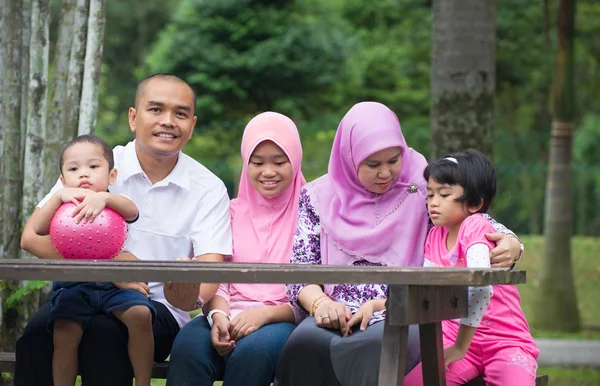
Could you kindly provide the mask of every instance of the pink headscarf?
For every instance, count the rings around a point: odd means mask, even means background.
[[[242,140],[241,149],[243,168],[240,181],[238,197],[230,202],[232,220],[233,248],[232,262],[269,263],[289,263],[291,258],[293,238],[297,223],[300,190],[307,183],[301,171],[302,149],[298,131],[292,120],[281,114],[270,112],[265,112],[253,118],[245,128]],[[290,186],[278,196],[269,198],[261,195],[251,184],[248,177],[248,165],[250,157],[257,146],[266,139],[272,141],[282,149],[289,159],[293,169],[293,180]],[[232,296],[236,291],[248,299],[276,304],[282,301],[288,302],[284,284],[230,284],[229,291]]]
[[[350,265],[355,261],[363,259],[392,266],[422,266],[428,219],[426,207],[426,182],[422,176],[427,163],[425,157],[406,145],[397,116],[383,104],[372,102],[361,102],[352,107],[341,121],[335,137],[329,162],[328,173],[310,184],[311,201],[319,213],[321,222],[321,256],[323,264]],[[359,182],[358,171],[359,164],[372,154],[390,147],[400,147],[402,154],[402,169],[398,179],[388,192],[380,195],[370,192]]]

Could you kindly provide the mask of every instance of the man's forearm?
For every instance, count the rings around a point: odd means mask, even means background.
[[[48,259],[61,259],[63,258],[55,249],[51,242],[50,235],[41,236],[36,234],[33,228],[33,223],[40,210],[39,208],[36,208],[27,222],[23,230],[21,238],[21,248],[39,258]]]

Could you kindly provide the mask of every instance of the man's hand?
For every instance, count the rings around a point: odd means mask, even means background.
[[[232,339],[229,332],[230,327],[230,323],[228,319],[223,315],[216,313],[212,315],[213,325],[210,335],[212,345],[220,356],[224,357],[228,355],[232,352],[235,347],[235,340]]]
[[[128,289],[133,290],[139,292],[146,297],[148,297],[150,293],[150,290],[148,284],[143,282],[113,282],[113,283],[117,288],[122,289]]]
[[[257,330],[268,322],[265,307],[260,307],[240,312],[230,323],[230,331],[231,339],[237,341],[247,335]]]
[[[195,309],[199,300],[201,283],[164,283],[164,293],[165,297],[170,304],[184,311],[191,311]],[[185,258],[177,258],[176,261],[197,261],[196,258],[183,257]]]

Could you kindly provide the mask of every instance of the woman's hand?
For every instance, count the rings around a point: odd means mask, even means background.
[[[366,330],[368,324],[371,319],[373,314],[375,311],[375,300],[371,300],[364,303],[351,318],[348,323],[346,331],[342,334],[346,338],[351,332],[352,327],[360,322],[360,330],[362,331]]]
[[[235,347],[235,341],[231,337],[229,331],[230,327],[230,323],[227,317],[219,313],[215,313],[212,317],[213,322],[213,326],[211,330],[210,336],[212,345],[220,356],[224,357],[228,355],[232,352]]]
[[[257,330],[267,323],[267,317],[265,307],[260,307],[248,310],[239,313],[230,323],[230,330],[231,339],[237,341],[242,338]]]
[[[342,334],[347,330],[347,324],[352,316],[351,312],[347,306],[341,303],[331,300],[327,300],[320,303],[314,313],[315,323],[320,327],[337,330]]]
[[[496,247],[490,251],[490,263],[492,268],[510,268],[520,253],[520,241],[514,237],[500,233],[486,233],[486,238],[496,244]]]

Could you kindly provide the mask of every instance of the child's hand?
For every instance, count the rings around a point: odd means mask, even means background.
[[[445,370],[448,371],[449,369],[449,365],[464,358],[466,351],[463,351],[456,346],[457,345],[452,345],[444,350],[444,354]]]
[[[79,205],[82,200],[84,200],[87,195],[92,191],[84,189],[78,188],[63,188],[57,192],[62,203],[68,203],[70,202],[76,204],[74,205]]]
[[[360,323],[360,330],[365,331],[373,315],[374,311],[374,304],[372,300],[370,300],[363,304],[349,320],[345,330],[341,332],[343,337],[347,337],[351,332],[352,327]]]
[[[78,223],[83,220],[84,224],[88,222],[92,223],[99,213],[105,208],[107,201],[108,193],[100,192],[87,191],[87,194],[83,200],[75,209],[72,214],[75,218],[75,222]]]

